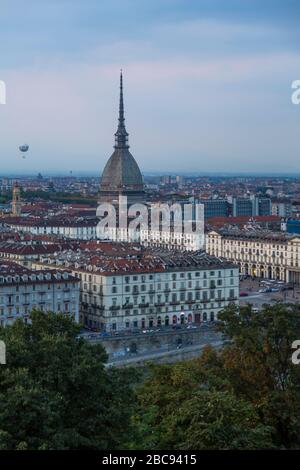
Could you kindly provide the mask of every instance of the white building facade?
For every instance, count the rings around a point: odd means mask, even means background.
[[[87,327],[107,331],[131,330],[190,323],[197,323],[217,320],[219,311],[231,303],[238,304],[239,294],[239,274],[238,267],[231,263],[203,254],[199,258],[194,254],[187,254],[178,261],[175,255],[167,261],[163,260],[161,264],[153,269],[149,259],[149,267],[141,269],[118,268],[117,261],[111,270],[102,270],[95,266],[68,265],[68,269],[81,281],[80,294],[80,321]],[[47,266],[58,269],[64,269],[58,261],[57,265]],[[127,262],[122,259],[122,266]],[[186,260],[185,266],[181,261]],[[37,267],[42,268],[40,263]]]
[[[282,233],[243,231],[238,231],[232,232],[223,230],[219,232],[213,230],[206,235],[206,250],[208,254],[215,256],[220,256],[239,265],[241,274],[264,278],[275,279],[300,284],[300,236]]]
[[[9,264],[1,264],[0,269],[0,322],[1,326],[11,325],[18,318],[23,318],[25,322],[29,321],[30,312],[34,309],[44,311],[59,312],[73,317],[78,323],[79,319],[79,284],[78,280],[68,272],[42,271],[36,272],[28,270],[16,264],[11,263]]]

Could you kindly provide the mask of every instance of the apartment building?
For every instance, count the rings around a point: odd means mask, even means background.
[[[78,322],[79,318],[79,280],[66,271],[60,271],[46,270],[34,271],[30,270],[25,267],[13,262],[1,262],[0,267],[0,322],[1,326],[11,325],[18,318],[23,318],[26,323],[29,319],[30,312],[35,308],[44,311],[60,312],[73,317]]]
[[[4,223],[9,227],[14,230],[22,232],[28,232],[34,235],[56,235],[63,238],[87,240],[92,240],[97,238],[97,225],[99,221],[96,217],[75,217],[59,216],[61,217],[49,218],[41,217],[37,218],[31,217],[8,217],[2,219],[2,223]]]
[[[230,261],[238,264],[242,274],[263,278],[278,279],[287,282],[300,283],[300,237],[294,234],[278,232],[272,232],[265,230],[238,230],[240,229],[229,230],[210,231],[206,236],[206,250],[210,255],[223,257]]]
[[[155,249],[148,250],[144,248],[135,255],[115,253],[114,258],[101,257],[91,256],[87,259],[69,259],[65,260],[52,257],[43,258],[37,267],[64,269],[65,265],[81,282],[80,305],[80,321],[87,327],[110,331],[117,331],[126,329],[147,328],[166,325],[186,323],[197,323],[217,320],[219,311],[232,302],[237,303],[239,296],[239,280],[238,267],[224,260],[210,256],[203,252],[186,253]]]

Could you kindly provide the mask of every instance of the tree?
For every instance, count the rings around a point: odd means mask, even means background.
[[[253,405],[235,396],[230,385],[222,376],[220,360],[217,353],[208,347],[201,356],[197,359],[173,365],[151,367],[149,376],[138,392],[139,409],[135,419],[135,423],[140,432],[138,440],[133,446],[139,446],[144,449],[193,450],[210,449],[245,449],[272,448],[271,428],[263,425],[260,421],[258,413]]]
[[[291,362],[293,341],[300,338],[300,305],[278,304],[273,306],[265,305],[260,312],[254,312],[250,305],[243,307],[229,306],[218,316],[221,322],[220,329],[224,335],[224,347],[218,352],[207,346],[199,358],[173,365],[155,366],[150,367],[147,378],[137,391],[138,407],[134,417],[134,422],[139,432],[138,442],[132,444],[147,449],[247,449],[278,448],[299,448],[300,440],[300,367]]]
[[[300,368],[291,361],[293,340],[300,338],[300,306],[296,304],[277,304],[275,305],[264,305],[261,311],[255,313],[250,305],[238,308],[233,306],[226,309],[218,316],[222,322],[221,329],[229,340],[229,345],[223,350],[224,371],[238,396],[246,399],[258,407],[263,423],[270,425],[276,430],[274,440],[278,446],[291,447],[298,445],[298,439],[300,432]]]
[[[105,368],[106,354],[101,345],[91,345],[82,339],[78,339],[79,327],[72,319],[64,315],[34,311],[31,315],[32,324],[25,324],[22,320],[18,320],[11,326],[0,329],[0,338],[5,341],[7,352],[7,365],[0,368],[0,449],[114,449],[122,445],[125,436],[130,434],[130,418],[134,401],[132,386],[135,375],[129,370],[124,371]]]
[[[273,447],[272,438],[272,428],[264,425],[260,423],[259,416],[254,406],[241,399],[237,399],[235,395],[229,391],[201,390],[194,393],[191,399],[184,401],[176,413],[166,419],[168,424],[166,437],[170,437],[170,442],[175,448],[187,450],[206,450],[219,449],[217,450],[240,449],[269,449]]]

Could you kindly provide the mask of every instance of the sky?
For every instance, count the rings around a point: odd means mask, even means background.
[[[300,120],[300,105],[291,104],[292,82],[300,78],[300,0],[34,0],[0,0],[0,79],[6,83],[6,105],[0,105],[0,172],[45,173],[57,172],[78,174],[85,172],[100,173],[112,152],[117,123],[119,72],[123,68],[126,128],[129,133],[130,149],[143,172],[245,172],[300,173],[299,144]],[[25,142],[31,146],[26,158],[22,160],[17,147]]]

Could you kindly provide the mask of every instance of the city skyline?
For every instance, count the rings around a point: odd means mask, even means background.
[[[256,2],[229,2],[236,7],[231,13],[218,1],[209,2],[157,1],[149,3],[133,1],[91,2],[88,10],[82,0],[76,1],[71,11],[69,1],[45,3],[41,7],[33,0],[23,5],[20,1],[3,2],[0,37],[2,64],[1,78],[7,85],[7,104],[0,107],[2,173],[34,174],[39,171],[54,174],[64,172],[100,174],[112,150],[118,104],[118,77],[120,67],[124,69],[126,118],[132,151],[143,173],[168,172],[171,162],[173,173],[268,173],[270,168],[277,174],[299,172],[297,137],[300,107],[291,103],[291,82],[298,78],[300,56],[297,50],[297,15],[299,8],[295,2]],[[26,159],[21,159],[17,146],[27,142],[31,145]]]

